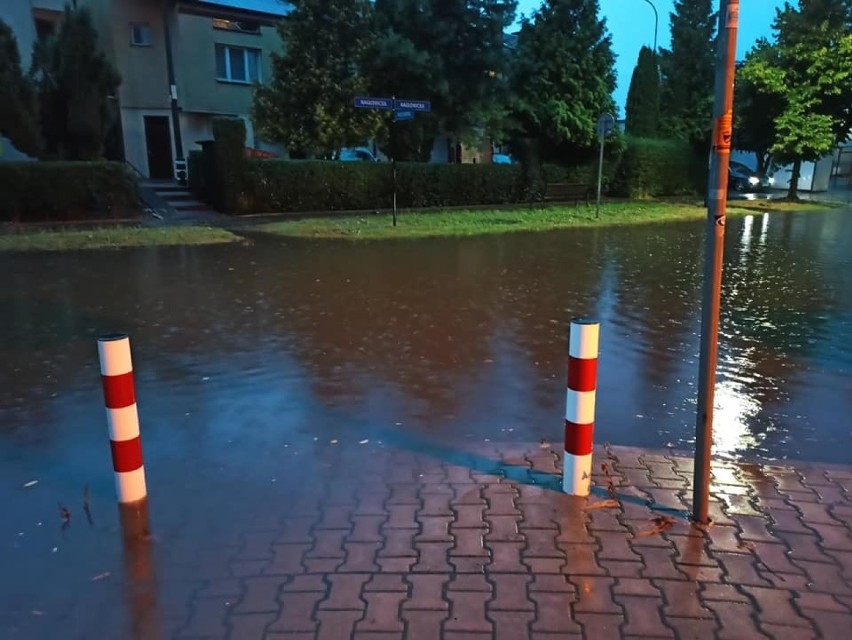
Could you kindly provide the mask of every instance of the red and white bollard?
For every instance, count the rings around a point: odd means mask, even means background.
[[[98,338],[98,349],[115,478],[118,501],[122,503],[132,503],[144,499],[147,495],[143,461],[129,338],[126,334],[110,334]]]
[[[567,390],[565,424],[565,446],[563,464],[563,492],[570,495],[585,496],[589,495],[592,469],[592,459],[599,334],[600,325],[597,321],[586,319],[573,319],[570,324],[567,375]]]

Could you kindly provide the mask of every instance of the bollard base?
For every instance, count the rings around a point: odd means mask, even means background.
[[[565,494],[584,497],[588,496],[590,492],[592,465],[592,454],[579,456],[565,452],[563,459],[563,472],[562,489]]]

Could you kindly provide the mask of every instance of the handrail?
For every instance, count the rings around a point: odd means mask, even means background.
[[[132,169],[139,177],[143,179],[147,179],[145,175],[134,165],[129,160],[125,159],[124,163]]]

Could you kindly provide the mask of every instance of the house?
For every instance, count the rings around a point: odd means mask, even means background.
[[[282,0],[77,0],[77,5],[89,7],[105,53],[115,65],[122,78],[117,98],[124,159],[141,176],[153,179],[171,179],[185,172],[188,151],[199,148],[198,141],[212,139],[212,120],[218,116],[237,116],[246,122],[248,146],[264,149],[265,145],[256,138],[250,115],[254,83],[266,80],[272,76],[270,54],[282,46],[274,26],[292,7]]]
[[[0,3],[0,17],[12,30],[16,38],[22,66],[25,74],[31,64],[33,48],[38,39],[51,34],[55,32],[64,12],[64,7],[68,0],[13,0]]]

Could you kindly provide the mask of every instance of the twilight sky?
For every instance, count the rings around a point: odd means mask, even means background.
[[[618,85],[614,96],[622,117],[631,75],[642,45],[653,46],[654,32],[654,14],[650,6],[643,0],[600,0],[601,12],[606,19],[613,42],[613,49],[617,57],[616,66]],[[741,0],[738,40],[738,58],[742,58],[758,37],[770,35],[776,7],[784,5],[784,0]],[[669,15],[673,9],[674,0],[652,0],[659,13],[658,46],[667,48],[670,44],[670,28]],[[530,15],[540,4],[542,0],[519,0],[518,14]],[[714,0],[714,5],[718,8],[720,1]]]

